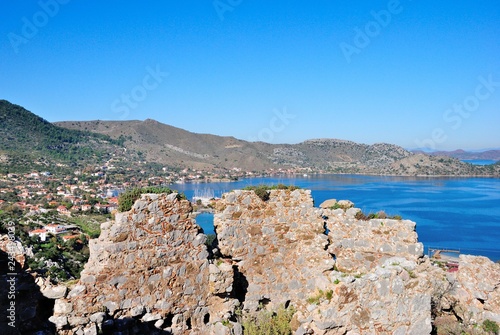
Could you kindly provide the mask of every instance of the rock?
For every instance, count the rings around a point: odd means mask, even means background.
[[[68,294],[67,298],[70,299],[77,297],[85,293],[86,289],[86,286],[84,285],[76,285]]]
[[[361,211],[359,208],[348,208],[350,209],[346,210],[346,216],[352,218],[354,218],[355,217],[357,213]]]
[[[50,299],[57,299],[65,297],[67,291],[67,287],[63,285],[60,285],[56,286],[50,286],[45,288],[41,290],[41,293],[46,297]]]
[[[212,333],[210,334],[217,335],[230,335],[231,333],[230,329],[222,324],[221,322],[217,322],[213,327],[212,329]]]
[[[80,282],[86,284],[93,284],[97,281],[96,280],[95,276],[89,275],[84,275],[80,277]]]
[[[337,200],[335,199],[329,199],[324,201],[318,206],[321,208],[327,209],[333,207],[337,204]]]
[[[89,323],[89,319],[84,317],[68,317],[68,321],[69,325],[73,326],[84,325],[85,325]]]
[[[209,269],[210,277],[209,275],[210,287],[210,292],[214,294],[221,294],[228,293],[232,292],[233,288],[234,271],[231,265],[223,262],[217,265],[215,264],[209,264]]]
[[[132,308],[131,307],[130,314],[133,318],[134,317],[142,315],[145,313],[145,309],[144,306],[140,305],[138,306],[136,306]]]
[[[205,245],[206,235],[199,233],[200,229],[191,216],[192,208],[188,200],[178,200],[176,194],[166,195],[143,194],[129,212],[117,215],[114,223],[105,225],[100,237],[89,242],[90,258],[83,271],[79,283],[67,294],[67,298],[57,300],[62,307],[67,307],[68,318],[91,317],[93,323],[107,322],[100,313],[106,311],[115,321],[114,330],[124,322],[117,320],[140,319],[145,323],[151,322],[160,324],[160,320],[172,320],[172,329],[188,329],[187,322],[207,332],[211,326],[204,323],[205,315],[215,315],[223,305],[232,308],[223,312],[233,312],[237,303],[231,303],[234,299],[229,297],[232,287],[234,273],[231,264],[222,264],[217,274],[209,282],[209,254]],[[209,299],[214,306],[215,312],[206,307]],[[129,324],[119,331],[132,332]],[[220,298],[217,294],[225,295]]]
[[[155,328],[161,329],[164,323],[164,320],[160,319],[156,321],[154,325]]]
[[[63,328],[65,326],[69,323],[68,322],[67,316],[51,316],[50,318],[49,316],[49,321],[53,323],[59,329]]]
[[[154,321],[157,320],[161,319],[161,315],[159,314],[146,313],[141,319],[141,321],[146,322]]]
[[[485,320],[488,319],[500,322],[500,264],[496,263],[485,257],[464,255],[460,255],[455,287],[460,288],[456,294],[451,294],[452,299],[458,300],[458,305],[454,309],[461,318],[470,317],[480,323]]]
[[[26,260],[26,251],[21,242],[17,240],[11,241],[8,234],[0,234],[0,249],[5,253],[13,256],[14,260],[18,263],[20,268],[24,268]]]
[[[348,200],[340,200],[339,199],[338,204],[341,207],[339,208],[346,209],[352,208],[354,207],[354,203]]]
[[[70,314],[73,310],[73,305],[69,302],[62,300],[56,300],[55,304],[54,305],[54,314],[55,316],[66,315]]]
[[[224,208],[222,214],[214,217],[220,252],[226,257],[246,260],[237,270],[245,280],[249,283],[243,309],[255,310],[263,300],[269,301],[268,308],[274,309],[290,300],[297,300],[312,293],[307,284],[311,278],[322,276],[323,272],[333,268],[335,263],[329,252],[325,250],[328,240],[324,234],[324,221],[319,210],[312,206],[313,200],[309,192],[302,190],[289,191],[283,190],[272,190],[268,201],[264,202],[252,191],[241,191],[238,195],[234,193],[227,194],[219,202],[220,208]],[[254,291],[260,294],[249,294]],[[212,273],[211,278],[217,278]],[[225,202],[230,199],[231,203]],[[244,204],[243,199],[247,199]]]
[[[90,321],[95,322],[93,323],[101,324],[105,318],[106,316],[107,315],[103,312],[99,312],[92,314],[90,317]]]
[[[193,242],[192,241],[194,247],[196,247],[200,245],[205,243],[207,239],[207,236],[204,234],[200,234],[198,235],[197,235]]]
[[[84,330],[84,335],[98,335],[98,330],[96,325],[94,324],[89,324]]]

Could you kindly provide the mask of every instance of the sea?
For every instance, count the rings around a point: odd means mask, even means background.
[[[310,189],[316,206],[325,200],[333,198],[338,200],[345,199],[350,200],[365,213],[377,212],[382,210],[389,215],[397,215],[415,222],[419,239],[424,245],[426,254],[432,248],[459,250],[461,254],[483,255],[495,261],[500,260],[500,178],[395,177],[389,176],[345,175],[301,175],[263,178],[246,178],[235,182],[198,184],[193,183],[179,184],[172,187],[183,192],[190,200],[196,192],[207,192],[219,197],[225,192],[253,185],[275,185],[279,183],[298,186],[304,189]],[[213,222],[213,214],[202,214],[197,217],[197,221],[207,234],[214,233]]]
[[[496,161],[494,160],[475,159],[474,159],[464,159],[463,162],[469,163],[475,165],[490,165],[496,163]]]

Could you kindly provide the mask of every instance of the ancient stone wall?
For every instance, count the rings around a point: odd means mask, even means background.
[[[433,320],[440,312],[471,318],[479,322],[487,318],[500,321],[500,266],[480,257],[461,257],[458,273],[448,273],[423,256],[422,244],[418,242],[414,223],[406,220],[378,219],[363,221],[356,218],[357,209],[348,202],[340,209],[314,208],[310,190],[271,190],[267,200],[262,200],[252,191],[237,190],[225,194],[217,204],[214,224],[217,236],[212,255],[205,245],[206,237],[192,218],[191,204],[172,195],[145,194],[128,213],[117,214],[115,222],[103,223],[101,236],[90,243],[91,255],[80,280],[68,292],[40,283],[41,292],[57,298],[51,320],[58,327],[58,333],[68,335],[79,334],[94,335],[101,331],[106,334],[193,334],[242,335],[240,308],[246,316],[263,308],[274,310],[280,305],[291,306],[296,310],[291,323],[295,334],[393,334],[431,334]]]
[[[429,263],[418,264],[414,261],[399,257],[386,258],[384,263],[379,266],[374,267],[370,273],[360,276],[347,275],[341,272],[333,271],[330,275],[331,284],[323,293],[316,291],[313,296],[314,302],[298,312],[296,316],[299,326],[297,334],[305,334],[312,330],[316,334],[395,334],[399,335],[412,334],[429,334],[432,329],[431,299],[434,289],[433,284],[418,272],[425,268],[433,270]]]
[[[49,291],[45,284],[42,291],[40,287],[45,282],[39,278],[35,280],[35,275],[27,272],[27,256],[28,250],[24,248],[20,241],[11,239],[16,235],[11,234],[5,235],[0,235],[0,307],[0,334],[11,335],[41,333],[50,333],[54,331],[54,325],[48,321],[54,303],[53,298],[56,291]],[[66,288],[62,287],[58,291],[60,292]]]
[[[271,190],[269,200],[263,201],[252,191],[242,191],[238,190],[224,195],[222,200],[218,203],[214,223],[222,256],[231,259],[248,283],[244,299],[244,310],[255,311],[260,304],[271,304],[270,307],[277,307],[290,301],[305,301],[310,292],[327,280],[325,272],[333,269],[335,263],[332,256],[327,250],[328,242],[320,209],[314,207],[310,191]]]
[[[494,321],[500,324],[500,264],[494,263],[486,257],[482,257],[466,255],[460,255],[459,265],[455,283],[449,294],[452,300],[455,304],[454,309],[461,319],[479,323],[487,319]]]
[[[327,210],[314,207],[310,191],[302,190],[271,190],[268,201],[263,201],[251,191],[235,191],[225,194],[218,204],[214,222],[222,255],[234,262],[248,284],[243,308],[251,312],[263,304],[275,309],[279,304],[289,303],[295,307],[294,326],[299,334],[361,334],[366,333],[389,334],[422,334],[431,332],[431,305],[432,285],[415,274],[422,254],[422,246],[417,241],[414,223],[409,221],[383,220],[360,221],[354,218],[358,209]]]
[[[383,264],[387,258],[397,256],[415,260],[423,256],[423,244],[419,243],[415,227],[415,223],[409,220],[380,219],[362,220],[357,219],[356,215],[360,210],[356,208],[351,208],[346,210],[338,209],[334,210],[324,209],[323,215],[327,218],[328,235],[331,242],[329,249],[337,258],[337,268],[342,271],[349,272],[366,273],[377,265]]]
[[[117,214],[115,222],[103,223],[101,236],[90,243],[90,258],[83,271],[79,282],[64,298],[56,301],[52,319],[62,334],[66,328],[70,334],[96,334],[99,329],[108,331],[126,329],[130,334],[152,333],[161,329],[175,334],[191,333],[196,334],[205,334],[208,330],[206,325],[218,317],[208,308],[210,304],[218,306],[213,310],[225,313],[223,302],[213,300],[218,298],[212,294],[231,291],[231,281],[225,281],[210,292],[209,275],[215,271],[209,269],[208,253],[205,243],[206,237],[195,223],[191,216],[192,207],[188,200],[178,200],[176,194],[166,195],[147,194],[135,203],[131,211]]]

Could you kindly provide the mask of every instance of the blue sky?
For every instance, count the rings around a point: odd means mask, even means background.
[[[312,138],[340,138],[368,144],[380,142],[394,143],[407,148],[424,147],[439,149],[474,149],[500,147],[500,2],[493,0],[440,2],[419,0],[363,1],[264,1],[260,0],[134,1],[101,1],[57,0],[23,1],[3,1],[0,17],[0,98],[20,105],[50,121],[73,120],[153,119],[194,132],[233,136],[245,140],[261,140],[274,143],[295,143]]]

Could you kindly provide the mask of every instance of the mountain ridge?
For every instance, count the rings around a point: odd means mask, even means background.
[[[147,157],[159,163],[166,163],[165,157],[174,157],[195,168],[223,168],[227,169],[238,168],[255,171],[284,168],[307,169],[324,172],[341,173],[389,174],[412,175],[500,175],[499,167],[479,167],[464,163],[452,157],[441,157],[413,153],[397,145],[385,143],[365,144],[343,139],[327,138],[309,139],[296,144],[273,144],[262,142],[249,142],[233,137],[194,133],[153,120],[148,119],[126,124],[132,128],[126,131],[119,127],[121,121],[74,121],[58,122],[57,125],[73,129],[88,130],[108,135],[115,139],[119,134],[135,132],[139,137],[126,141],[125,145],[135,148],[136,150],[149,149]]]
[[[233,137],[194,133],[149,119],[143,121],[124,123],[117,121],[69,121],[55,123],[59,126],[71,129],[86,130],[108,135],[113,138],[126,134],[131,137],[124,144],[137,150],[148,148],[147,158],[159,162],[164,162],[162,154],[182,160],[190,156],[191,162],[198,167],[202,162],[229,169],[234,167],[253,170],[263,170],[282,167],[297,168],[317,168],[323,170],[330,170],[335,169],[339,172],[348,172],[353,169],[361,171],[370,171],[377,172],[373,168],[379,166],[385,161],[393,162],[411,155],[408,151],[398,146],[384,143],[371,145],[356,143],[352,141],[339,139],[311,139],[295,144],[272,144],[264,142],[249,142]],[[347,163],[348,168],[344,167]]]
[[[380,174],[411,175],[500,176],[500,165],[481,167],[461,162],[455,158],[416,154],[396,145],[386,143],[364,144],[342,139],[328,138],[311,139],[295,144],[273,144],[262,142],[248,142],[234,137],[195,133],[150,119],[123,121],[63,121],[51,123],[24,109],[5,100],[0,100],[0,124],[9,136],[4,136],[0,145],[0,151],[3,156],[15,156],[17,152],[27,152],[27,159],[49,158],[56,162],[63,162],[73,165],[102,163],[111,159],[120,160],[126,164],[150,163],[173,168],[189,168],[208,171],[240,170],[258,172],[284,170],[299,172]],[[33,146],[33,133],[39,144]],[[41,129],[37,134],[33,129]]]
[[[435,156],[444,156],[451,157],[463,160],[489,160],[500,161],[500,150],[494,149],[485,150],[481,151],[469,151],[461,149],[449,151],[442,151],[424,152],[420,150],[415,150],[411,152],[418,153],[424,153],[428,155]]]

